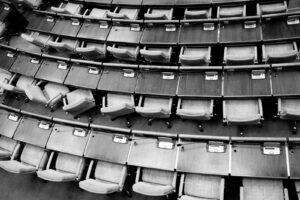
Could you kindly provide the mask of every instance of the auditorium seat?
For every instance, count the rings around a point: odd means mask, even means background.
[[[93,8],[89,13],[87,16],[94,19],[107,18],[107,14],[109,11],[109,9],[95,8]]]
[[[221,18],[236,17],[245,17],[246,15],[246,5],[234,5],[232,6],[218,6],[217,13],[217,18]]]
[[[183,119],[187,119],[200,121],[198,125],[200,131],[203,131],[203,129],[201,121],[202,121],[210,120],[213,116],[214,99],[188,99],[180,98],[179,97],[177,106],[176,115],[180,116]]]
[[[25,76],[21,76],[13,75],[11,79],[6,83],[7,82],[0,82],[0,87],[7,91],[17,93],[25,93],[25,88],[26,90],[27,85],[34,85],[36,83],[36,79],[35,81],[34,78],[29,77]]]
[[[80,47],[76,47],[75,51],[79,54],[84,58],[88,60],[96,60],[106,58],[107,54],[107,51],[106,44],[97,43],[87,42],[83,42],[81,46]]]
[[[207,199],[223,200],[224,198],[224,187],[225,183],[224,179],[218,176],[205,175],[197,174],[182,174],[181,177],[179,189],[179,196],[178,200],[209,200]]]
[[[224,64],[229,65],[250,65],[254,64],[258,62],[257,57],[257,47],[255,46],[226,46],[224,49],[224,61],[223,59]]]
[[[267,63],[276,63],[293,62],[300,57],[298,57],[298,50],[296,42],[290,42],[288,43],[284,43],[266,44],[262,45],[262,51],[263,61]]]
[[[56,41],[51,41],[51,39],[48,43],[49,47],[51,47],[55,49],[59,52],[64,53],[70,55],[75,54],[76,49],[79,45],[79,42],[77,40],[65,38],[59,38],[59,37],[54,40]]]
[[[54,109],[58,106],[61,101],[62,103],[62,99],[69,91],[68,87],[65,86],[57,83],[54,83],[48,82],[42,89],[40,85],[36,84],[37,85],[28,85],[25,89],[25,94],[27,95],[28,99],[34,102],[45,104],[45,106],[50,107],[48,108]]]
[[[6,87],[4,86],[7,86],[10,82],[11,80],[12,82],[13,75],[8,71],[0,68],[0,95],[3,95],[4,92]],[[2,87],[3,86],[5,87]]]
[[[93,175],[92,176],[93,165],[95,164],[94,163],[93,159],[90,163],[87,174],[85,180],[79,182],[79,186],[80,188],[89,192],[101,194],[109,194],[122,191],[124,186],[127,175],[127,169],[125,165],[101,161],[97,161],[97,164],[94,171]]]
[[[0,136],[0,159],[5,159],[10,158],[13,154],[15,150],[18,143],[17,141],[10,138],[4,136]]]
[[[188,19],[186,20],[193,19],[207,19],[211,18],[212,12],[212,8],[202,9],[194,9],[186,8],[184,12],[184,19]]]
[[[173,8],[148,8],[147,13],[144,14],[144,18],[147,20],[172,20],[173,16]]]
[[[17,0],[18,3],[33,9],[37,9],[43,4],[43,0]]]
[[[41,170],[37,171],[37,175],[38,177],[48,181],[59,182],[63,182],[80,180],[85,166],[85,158],[81,157],[60,152],[59,152],[55,162],[55,169],[49,168],[51,167],[51,163],[55,161],[51,160],[53,159],[54,152],[51,153],[51,154],[45,170]]]
[[[91,90],[77,89],[73,91],[66,94],[66,95],[63,99],[64,107],[63,105],[63,110],[67,111],[66,112],[71,114],[76,117],[77,116],[86,111],[87,111],[92,108],[95,107],[95,100],[94,98]]]
[[[25,144],[25,146],[21,153],[20,157],[20,161],[16,159],[17,153],[13,154],[11,158],[11,160],[5,161],[0,161],[0,168],[12,173],[17,173],[24,174],[33,173],[37,171],[38,170],[43,169],[47,161],[48,157],[46,150],[40,147],[34,146],[29,144]],[[16,148],[20,149],[20,144]]]
[[[138,55],[140,50],[139,46],[134,46],[118,45],[115,45],[107,47],[107,51],[111,53],[115,58],[119,60],[130,61],[137,61]]]
[[[30,34],[26,34],[26,33],[21,34],[21,37],[28,42],[29,42],[40,47],[44,48],[48,48],[48,41],[50,41],[54,38],[50,35],[49,35],[37,32],[31,32]]]
[[[165,196],[175,192],[176,188],[177,172],[160,170],[156,169],[144,168],[138,167],[136,177],[135,183],[132,188],[134,192],[149,196]]]
[[[299,180],[295,180],[295,187],[298,199],[300,199],[300,181]]]
[[[223,123],[229,125],[251,125],[260,124],[263,119],[263,115],[262,104],[261,99],[252,99],[246,100],[240,99],[238,100],[224,100],[223,103]]]
[[[280,119],[284,120],[288,120],[293,121],[292,128],[292,132],[295,133],[297,132],[297,125],[298,124],[295,122],[300,120],[300,100],[296,98],[278,98],[277,107],[278,105],[278,111],[277,115]]]
[[[240,188],[240,200],[251,200],[255,199],[260,200],[258,199],[267,200],[265,199],[272,200],[289,200],[288,194],[288,190],[285,188],[283,188],[283,184],[282,180],[272,179],[268,179],[248,178],[243,178],[242,182],[243,186],[241,187]]]
[[[63,13],[72,15],[76,15],[80,14],[80,12],[83,7],[81,4],[72,3],[70,2],[65,2],[67,3],[62,3],[58,6],[60,7],[53,7],[52,5],[51,10],[58,13]]]
[[[117,19],[122,19],[133,20],[137,20],[139,15],[140,9],[134,8],[120,7],[116,7],[114,11],[115,12],[107,12],[107,17]]]
[[[144,48],[140,50],[140,53],[143,58],[148,62],[153,63],[169,63],[171,59],[172,51],[172,47],[167,47],[153,48],[155,47],[148,48],[144,47]]]
[[[151,122],[156,118],[170,118],[172,105],[173,99],[169,97],[156,97],[140,96],[138,105],[135,109],[137,113],[138,113],[144,117],[148,118],[148,124],[151,125]],[[171,122],[167,121],[167,125],[170,129],[170,123]]]
[[[287,5],[286,1],[282,1],[284,2],[267,3],[258,3],[257,6],[257,14],[260,15],[274,14],[278,13],[282,13],[287,12]]]
[[[203,65],[207,65],[210,63],[211,53],[211,47],[181,47],[181,49],[179,57],[179,62],[183,65],[189,66],[194,65],[199,65],[197,66]]]

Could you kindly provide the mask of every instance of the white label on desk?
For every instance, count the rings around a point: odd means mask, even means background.
[[[40,129],[49,130],[50,128],[50,123],[43,121],[41,121],[38,125],[38,126]]]
[[[63,63],[59,63],[58,66],[59,69],[66,70],[67,68],[67,64],[62,62]]]
[[[15,54],[11,52],[7,52],[7,55],[6,53],[7,57],[11,57],[9,58],[15,57]]]
[[[133,31],[139,32],[141,29],[139,24],[131,24],[131,26],[130,30]]]
[[[40,62],[41,61],[35,58],[32,58],[31,61],[31,63],[35,64],[39,64]]]
[[[251,29],[256,28],[256,21],[245,21],[244,24],[244,28],[247,29]]]
[[[162,141],[158,141],[158,148],[167,149],[173,149],[174,147],[174,143],[172,142]]]
[[[54,22],[54,18],[50,16],[48,17],[47,17],[46,21],[48,22],[52,22],[50,23]]]
[[[80,21],[76,19],[71,21],[73,22],[71,24],[74,26],[79,26],[80,25]]]
[[[218,73],[216,72],[206,72],[205,75],[205,80],[218,80]]]
[[[75,128],[73,132],[73,135],[80,137],[86,137],[87,134],[85,130],[84,129],[76,128]]]
[[[214,23],[203,23],[203,30],[206,31],[210,31],[215,30],[215,28]]]
[[[14,113],[10,113],[8,117],[9,120],[17,122],[19,119],[19,115],[18,115]]]
[[[263,154],[268,155],[280,155],[280,147],[263,147]]]
[[[215,153],[224,153],[225,151],[225,146],[223,145],[209,144],[208,147],[208,152]]]
[[[10,7],[6,6],[5,5],[4,10],[9,11],[10,9]]]
[[[176,77],[175,76],[174,73],[170,72],[162,72],[163,76],[162,77],[163,79],[172,80]]]
[[[265,71],[263,70],[253,70],[251,74],[251,78],[254,80],[266,79],[265,78]]]
[[[135,72],[132,70],[124,70],[123,76],[126,77],[131,78],[135,77]]]
[[[89,73],[92,74],[99,74],[99,69],[95,67],[90,67],[89,69]]]
[[[287,24],[290,25],[296,25],[300,23],[299,16],[288,16],[287,19]]]
[[[176,26],[173,24],[168,24],[164,25],[166,26],[166,31],[168,32],[172,32],[176,31]]]
[[[113,142],[117,143],[126,144],[128,142],[128,138],[126,136],[120,135],[114,135],[113,138]]]
[[[101,22],[99,27],[102,29],[107,29],[108,27],[108,23],[104,22]]]

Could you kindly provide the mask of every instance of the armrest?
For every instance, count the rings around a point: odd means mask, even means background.
[[[215,99],[211,99],[210,104],[210,112],[213,117],[213,115],[214,101],[214,100]]]
[[[286,188],[284,188],[284,198],[285,200],[289,200],[289,198],[288,189]]]
[[[183,192],[184,183],[185,175],[183,174],[181,174],[180,182],[179,189],[178,197],[180,198],[182,196]]]
[[[221,178],[220,185],[220,200],[223,200],[224,198],[224,192],[225,186],[225,182],[224,178]]]
[[[79,162],[77,168],[76,173],[76,177],[77,177],[76,179],[78,182],[81,178],[83,170],[85,166],[85,159],[82,157]]]
[[[102,108],[105,108],[107,104],[106,103],[106,98],[108,97],[104,96],[102,98]]]
[[[90,162],[86,176],[86,179],[89,179],[91,174],[92,169],[94,162],[94,160],[90,160],[92,161]]]
[[[166,14],[162,13],[153,14],[145,13],[144,15],[145,19],[150,20],[167,20],[168,18]]]
[[[51,99],[46,103],[46,106],[48,106],[52,108],[53,107],[59,102],[60,102],[63,97],[63,93],[62,95],[61,93],[57,95]]]
[[[123,167],[121,175],[121,178],[119,184],[120,191],[122,191],[126,180],[127,174],[127,168],[128,167],[124,166]]]
[[[177,172],[174,172],[172,184],[173,189],[175,190],[176,188],[177,176]]]
[[[244,186],[240,187],[240,200],[244,200],[244,188],[243,187]]]
[[[108,17],[118,19],[129,19],[127,15],[123,13],[108,12],[107,15]]]
[[[46,170],[50,169],[50,166],[52,162],[54,154],[54,152],[51,152],[48,162],[46,166]]]
[[[223,111],[223,119],[224,121],[227,117],[226,106],[226,100],[223,100],[222,104],[223,106],[222,105]]]
[[[243,7],[243,17],[247,16],[246,15],[246,4],[244,4]]]
[[[278,116],[279,114],[282,110],[282,99],[280,98],[278,98],[277,105],[277,110],[278,108],[277,112],[278,110]]]
[[[135,183],[138,183],[140,178],[141,172],[141,167],[138,167],[137,170],[136,176]]]
[[[14,150],[10,160],[15,160],[18,155],[20,154],[20,149],[21,145],[22,144],[18,143]]]
[[[21,38],[22,38],[27,41],[33,43],[34,39],[32,36],[24,33],[21,34]]]
[[[263,115],[263,111],[262,102],[260,98],[258,99],[259,113],[262,117]]]

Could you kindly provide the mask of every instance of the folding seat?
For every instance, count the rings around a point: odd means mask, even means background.
[[[240,200],[251,200],[255,199],[260,200],[258,199],[264,200],[268,199],[269,200],[287,200],[289,199],[288,194],[288,190],[285,188],[283,188],[283,184],[282,180],[273,179],[268,179],[248,178],[243,178],[242,183],[243,181],[243,185],[244,186],[240,187]]]
[[[177,106],[176,115],[180,116],[183,119],[187,119],[200,121],[198,125],[199,130],[203,132],[203,127],[201,121],[206,121],[211,119],[213,116],[214,99],[186,99],[180,98],[179,97]]]
[[[139,51],[141,55],[146,61],[156,63],[169,63],[171,59],[172,51],[172,47],[168,47],[154,48],[147,48],[145,47]]]
[[[292,129],[295,134],[297,130],[296,121],[300,121],[300,99],[294,98],[278,98],[277,107],[278,105],[278,111],[277,115],[280,119],[285,120],[290,120],[294,122],[292,128]]]
[[[286,1],[281,2],[270,3],[262,4],[257,3],[257,14],[260,15],[265,15],[269,14],[282,13],[287,12],[287,5]]]
[[[83,42],[81,46],[76,48],[76,50],[74,50],[84,58],[88,60],[90,59],[92,60],[96,60],[106,58],[107,53],[106,44],[94,43],[89,42],[87,43]]]
[[[107,51],[111,53],[116,59],[120,60],[131,61],[135,61],[137,60],[140,49],[138,46],[134,47],[135,46],[116,45],[112,45],[114,46],[109,46],[107,49]]]
[[[93,8],[90,12],[88,16],[88,17],[96,19],[99,18],[106,18],[109,11],[109,9]]]
[[[257,47],[255,46],[229,46],[224,48],[224,61],[223,59],[224,64],[231,65],[249,65],[257,63]]]
[[[262,50],[263,62],[270,63],[276,63],[293,62],[297,59],[299,58],[297,45],[296,42],[291,42],[287,43],[282,43],[270,44],[266,44],[262,45]]]
[[[0,139],[0,159],[3,159],[10,158],[13,154],[17,146],[18,142],[10,138],[3,136],[1,136]]]
[[[150,126],[154,118],[161,118],[168,119],[168,121],[166,121],[166,125],[170,128],[171,128],[171,123],[170,125],[169,119],[171,114],[171,111],[173,99],[172,98],[164,97],[152,97],[140,96],[138,105],[139,106],[135,107],[136,112],[145,117],[150,118],[148,119],[148,123]]]
[[[55,162],[55,169],[51,169],[50,167],[53,160],[54,152],[51,153],[51,154],[45,170],[41,170],[37,171],[37,175],[38,177],[48,181],[59,182],[63,182],[80,180],[85,166],[85,159],[82,157],[59,152]]]
[[[80,188],[89,192],[101,194],[109,194],[123,191],[124,186],[127,175],[127,168],[125,165],[107,162],[101,161],[97,161],[97,164],[95,169],[93,179],[91,176],[92,170],[94,163],[93,159],[89,166],[89,168],[85,180],[79,182],[79,186]]]
[[[237,17],[245,17],[246,15],[246,5],[235,5],[233,6],[219,6],[217,12],[217,17],[220,18]]]
[[[36,80],[33,80],[35,79],[30,77],[24,76],[19,76],[19,77],[15,74],[8,80],[8,78],[3,78],[6,80],[2,82],[0,82],[0,88],[7,91],[17,93],[25,93],[25,90],[28,85],[34,85],[36,84]],[[9,74],[7,74],[7,77],[9,77]]]
[[[202,9],[192,9],[186,8],[184,12],[184,19],[207,19],[211,18],[212,12],[212,8]]]
[[[117,6],[113,12],[108,11],[107,16],[110,18],[119,19],[123,19],[134,20],[138,19],[138,14],[139,16],[140,9],[134,8],[118,7]]]
[[[25,144],[20,156],[20,161],[17,160],[17,153],[14,153],[11,158],[11,160],[5,161],[0,161],[0,168],[1,168],[9,172],[14,173],[26,174],[33,173],[41,169],[43,169],[46,163],[48,158],[48,154],[45,149],[41,148],[42,147],[34,146],[29,144]],[[19,151],[20,145],[18,145],[16,151],[17,152]]]
[[[179,57],[179,62],[183,65],[191,66],[192,65],[196,65],[200,66],[201,65],[207,65],[210,63],[211,53],[211,47],[181,47],[181,49]]]
[[[172,20],[173,16],[173,8],[168,9],[156,8],[148,8],[147,13],[144,14],[144,18],[147,20]]]
[[[79,45],[79,42],[77,40],[64,38],[60,39],[59,37],[54,41],[48,41],[49,48],[50,47],[51,47],[55,49],[59,52],[68,54],[70,55],[75,54],[76,50],[76,49]]]
[[[0,36],[1,38],[6,30],[7,26],[7,24],[5,22],[0,21]]]
[[[65,86],[57,83],[53,83],[49,82],[43,88],[43,90],[40,85],[41,84],[32,85],[28,85],[25,89],[25,94],[27,95],[28,99],[34,102],[36,102],[44,104],[48,107],[52,109],[55,109],[62,100],[62,99],[69,91],[68,87]]]
[[[80,14],[80,12],[83,7],[83,5],[69,2],[65,3],[62,3],[58,6],[60,7],[53,7],[52,5],[51,10],[58,13],[63,13],[67,14],[74,15]]]
[[[41,0],[20,0],[16,1],[20,4],[21,4],[33,9],[38,9],[43,3],[43,1]]]
[[[176,188],[177,172],[160,170],[156,169],[144,168],[138,167],[136,177],[135,183],[132,188],[134,192],[149,196],[166,196],[174,192],[175,192]]]
[[[29,42],[40,47],[44,48],[48,48],[48,41],[50,41],[54,38],[50,35],[44,34],[37,32],[32,32],[29,34],[23,33],[21,34],[21,38],[22,38],[28,42]]]
[[[135,108],[134,97],[132,94],[124,94],[108,93],[106,97],[105,95],[102,100],[102,106],[101,110],[100,110],[102,114],[110,116],[111,119],[113,120],[119,117],[127,115],[135,112]],[[127,119],[127,123],[129,127],[130,125],[130,123]]]
[[[205,175],[195,174],[182,174],[181,177],[179,189],[179,200],[199,200],[210,199],[223,200],[224,198],[224,183],[225,183],[224,179],[218,176]]]
[[[94,97],[91,90],[77,89],[73,91],[66,94],[66,95],[63,99],[64,107],[63,105],[63,110],[64,110],[68,113],[73,114],[71,115],[77,116],[82,113],[96,106]]]

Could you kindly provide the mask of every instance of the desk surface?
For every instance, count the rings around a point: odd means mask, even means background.
[[[249,2],[253,0],[212,0],[212,4],[227,4],[234,3],[232,4],[236,3],[243,2]]]
[[[23,117],[15,133],[14,138],[16,140],[17,140],[34,145],[39,146],[44,148],[45,147],[53,127],[52,124],[48,130],[47,130],[40,128],[39,127],[39,123],[42,121],[24,116]],[[49,123],[51,122],[46,122]]]
[[[274,96],[283,96],[296,95],[300,95],[300,86],[299,88],[300,80],[300,70],[294,69],[296,70],[285,70],[277,71],[272,73],[272,87]]]
[[[176,3],[174,4],[179,5],[183,5],[181,6],[190,5],[203,5],[201,4],[210,5],[212,2],[212,0],[176,0]]]
[[[178,75],[179,74],[175,73],[174,79],[171,80],[167,79],[163,79],[163,75],[162,72],[151,72],[143,71],[139,74],[136,87],[135,92],[141,94],[157,95],[174,96],[176,93],[177,86],[178,80]]]
[[[224,97],[254,97],[271,96],[270,75],[269,71],[265,73],[265,79],[253,80],[251,77],[251,71],[238,71],[230,72],[228,71],[224,73]]]
[[[171,6],[175,4],[175,0],[143,0],[142,5],[145,6]]]
[[[19,121],[13,121],[9,119],[8,118],[10,114],[11,113],[5,110],[1,109],[0,112],[0,130],[1,130],[0,134],[10,138],[12,138],[18,126],[20,121],[21,121],[20,116],[18,120]]]
[[[11,65],[10,71],[13,72],[18,73],[23,75],[32,77],[35,75],[39,68],[42,62],[42,58],[40,57],[23,54],[19,54],[12,66]]]
[[[106,133],[102,131],[92,131],[91,136],[88,143],[85,151],[84,156],[87,157],[99,160],[116,163],[124,164],[127,162],[127,158],[129,153],[131,142],[129,142],[125,144],[117,143],[113,142],[114,133]]]
[[[89,39],[97,40],[101,41],[105,41],[106,40],[111,28],[111,26],[109,26],[106,28],[100,28],[100,23],[89,21],[85,21],[82,25],[77,35],[78,38]]]
[[[229,149],[227,144],[225,153],[212,153],[207,151],[207,142],[198,142],[191,144],[191,141],[188,142],[182,142],[184,149],[180,147],[178,159],[177,171],[181,171],[191,173],[211,174],[216,175],[228,175],[229,169]]]
[[[174,31],[166,31],[166,27],[163,25],[159,26],[153,26],[147,27],[145,28],[140,42],[142,43],[140,44],[149,44],[149,45],[153,44],[162,45],[176,45],[178,41],[179,35],[179,26],[176,26],[176,30]]]
[[[49,81],[59,83],[63,83],[70,69],[70,67],[69,67],[66,69],[62,69],[58,68],[59,63],[55,61],[49,60],[44,60],[36,74],[35,78]]]
[[[8,50],[0,48],[0,61],[1,59],[0,67],[3,69],[8,70],[14,62],[18,56],[18,54],[19,53]],[[9,56],[7,55],[11,55],[11,57]]]
[[[299,39],[300,37],[300,24],[292,25],[288,25],[287,23],[287,19],[285,18],[275,18],[269,21],[264,20],[262,23],[262,27],[263,39],[265,41],[275,41],[288,40],[292,40]]]
[[[107,42],[126,43],[139,44],[140,40],[141,37],[143,32],[142,29],[139,31],[132,31],[130,26],[119,26],[113,25],[115,26],[112,26],[111,30],[107,38]]]
[[[227,24],[221,23],[220,32],[220,43],[224,43],[228,44],[235,43],[256,43],[261,41],[261,27],[258,21],[256,24],[256,28],[245,29],[244,27],[244,23],[243,21],[239,21],[237,22],[230,22]]]
[[[133,5],[138,6],[136,5],[141,5],[143,0],[112,0],[112,4],[115,5]]]
[[[109,6],[110,3],[111,5],[112,1],[113,0],[84,0],[86,3],[91,4],[101,5],[105,5]]]
[[[292,148],[289,148],[288,156],[289,156],[290,175],[291,178],[294,178],[299,179],[300,177],[300,170],[299,166],[300,162],[300,151],[299,144],[295,145],[293,145]]]
[[[88,141],[89,135],[88,133],[85,137],[81,137],[73,135],[74,127],[60,124],[55,124],[53,128],[53,130],[50,136],[47,144],[47,148],[50,149],[75,155],[79,156],[83,156],[86,145]]]
[[[78,32],[81,27],[81,23],[80,23],[77,25],[73,25],[73,20],[70,19],[66,19],[62,18],[57,20],[54,26],[51,31],[51,33],[62,36],[65,36],[76,37],[76,36]]]
[[[175,148],[171,150],[167,149],[161,149],[157,147],[157,139],[151,138],[145,138],[135,137],[132,142],[131,149],[129,153],[128,164],[131,165],[145,167],[160,169],[165,170],[174,170],[176,166],[176,160],[177,150],[176,145],[175,143]]]
[[[55,20],[51,22],[49,21],[47,21],[47,16],[43,15],[35,14],[32,12],[31,12],[32,14],[27,17],[27,19],[29,23],[26,28],[29,30],[31,30],[45,32],[49,33],[52,29],[55,24]]]
[[[98,67],[99,71],[99,73],[97,74],[93,74],[89,73],[89,68],[90,67],[86,66],[73,65],[70,70],[68,75],[67,76],[65,82],[64,80],[64,84],[70,85],[83,88],[92,89],[96,89],[100,78],[101,76],[101,71]]]
[[[178,87],[177,91],[177,95],[179,96],[190,97],[221,97],[222,95],[222,73],[218,71],[218,80],[205,80],[205,73],[204,71],[202,72],[184,72],[180,74]]]
[[[135,76],[133,77],[126,77],[124,76],[124,72],[122,69],[110,68],[105,68],[102,73],[101,78],[98,85],[97,89],[100,90],[110,91],[117,92],[134,93],[135,88],[138,75],[136,70],[135,72]]]
[[[189,45],[198,44],[214,44],[218,42],[218,28],[219,30],[217,23],[214,23],[214,30],[203,30],[203,24],[195,24],[185,25],[181,27],[180,32],[179,40],[179,44]]]
[[[286,154],[285,147],[283,144],[281,147],[281,155],[264,155],[262,152],[262,146],[258,144],[254,145],[255,144],[233,144],[232,151],[232,168],[231,173],[233,176],[258,177],[270,177],[274,178],[277,177],[283,178],[287,177]]]

